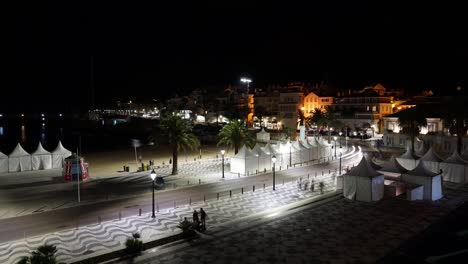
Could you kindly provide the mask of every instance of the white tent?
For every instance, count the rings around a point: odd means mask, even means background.
[[[307,155],[306,154],[307,160],[305,161],[308,161],[312,160],[312,146],[309,145],[307,141],[307,139],[305,140],[300,142],[305,149],[306,147],[306,151]]]
[[[319,158],[322,158],[331,156],[331,147],[323,137],[322,137],[316,142],[318,142],[319,148],[320,149],[319,154]]]
[[[421,157],[422,158],[418,161],[421,163],[421,162],[430,170],[435,173],[439,173],[440,171],[440,167],[439,165],[442,160],[434,151],[432,147]]]
[[[411,151],[410,147],[407,147],[407,149],[405,153],[400,156],[396,158],[397,160],[405,169],[410,170],[414,169],[417,165],[419,162],[418,160],[419,158],[411,153]]]
[[[377,170],[382,173],[386,176],[393,179],[397,178],[397,179],[401,177],[401,174],[405,173],[409,170],[407,170],[398,162],[394,156],[392,156],[389,160],[381,164],[381,168]]]
[[[52,153],[52,168],[62,168],[63,164],[63,160],[68,157],[72,155],[72,152],[64,148],[61,142],[59,141],[57,146],[55,150]]]
[[[293,166],[294,164],[299,162],[300,154],[298,150],[289,141],[286,143],[280,143],[279,150],[281,154],[281,166],[285,167],[288,166]]]
[[[455,150],[453,154],[445,160],[440,163],[440,167],[442,170],[442,175],[444,180],[446,181],[458,183],[464,183],[468,182],[468,162],[462,159],[456,150]]]
[[[442,196],[442,179],[441,174],[435,173],[429,170],[423,163],[419,163],[417,167],[414,169],[402,174],[402,179],[403,181],[415,184],[423,185],[424,189],[424,193],[423,198],[425,200],[439,200]]]
[[[24,150],[19,143],[18,143],[16,147],[13,151],[8,157],[9,157],[9,172],[12,172],[27,171],[31,170],[31,155]]]
[[[295,143],[298,141],[290,142],[290,140],[287,144],[289,148],[290,145],[291,158],[292,160],[291,165],[294,166],[294,164],[297,164],[302,162],[301,157],[301,150],[298,144]],[[289,151],[288,148],[287,151]]]
[[[230,166],[230,171],[233,173],[239,173],[245,175],[254,173],[257,167],[257,162],[256,158],[250,150],[244,145],[238,152],[235,156],[231,157]]]
[[[8,155],[7,157],[4,153],[0,152],[0,173],[4,173],[9,171],[8,162]]]
[[[258,172],[270,169],[271,165],[271,156],[265,153],[258,143],[257,143],[251,151],[254,155],[257,161],[257,165],[256,170],[258,170]]]
[[[269,142],[270,140],[270,133],[266,132],[263,127],[262,130],[257,133],[256,135],[257,141],[264,142]]]
[[[274,154],[278,161],[279,159],[279,158],[277,150],[269,143],[267,143],[262,149],[266,156],[267,154],[269,162],[269,163],[265,164],[267,165],[267,170],[271,170],[273,165],[271,160]],[[275,166],[278,166],[278,162],[277,163],[276,161]]]
[[[426,153],[426,149],[424,143],[424,141],[416,137],[415,140],[415,153],[414,153],[416,156],[421,157]]]
[[[343,192],[345,197],[349,199],[369,202],[372,201],[377,201],[383,198],[384,194],[384,175],[378,172],[371,166],[367,160],[363,157],[359,164],[351,169],[351,171],[343,175],[344,182],[343,187]]]
[[[314,136],[312,139],[308,140],[308,143],[311,148],[310,147],[311,156],[311,160],[315,160],[318,159],[320,153],[319,146],[318,142],[316,140]]]
[[[303,146],[299,141],[300,140],[297,140],[292,143],[294,149],[296,149],[296,158],[294,164],[296,163],[300,163],[308,161],[308,149]]]
[[[40,141],[35,152],[32,153],[32,170],[52,169],[52,154],[44,149]]]

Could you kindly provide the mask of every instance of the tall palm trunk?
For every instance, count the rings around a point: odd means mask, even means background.
[[[331,132],[329,126],[330,125],[327,125],[328,135],[328,143],[331,144]]]
[[[173,160],[172,175],[177,175],[178,173],[178,149],[176,145],[174,148],[173,146]]]
[[[415,128],[413,122],[411,122],[410,126],[410,130],[411,144],[411,149],[413,155],[415,152],[414,148],[415,134]]]
[[[234,149],[235,153],[233,154],[237,154],[239,149],[239,144],[235,144]]]

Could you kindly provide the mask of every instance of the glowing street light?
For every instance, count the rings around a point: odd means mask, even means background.
[[[339,132],[340,140],[340,148],[342,148],[342,145],[341,140],[342,142],[341,138],[341,137],[343,133],[341,131]]]
[[[272,161],[273,165],[272,167],[273,175],[273,189],[275,192],[275,167],[276,157],[274,154],[272,157]]]
[[[224,158],[225,150],[224,149],[220,151],[222,156],[222,177],[224,180]]]
[[[249,89],[250,83],[253,81],[249,78],[242,77],[240,81],[243,83],[247,84],[247,88]]]
[[[334,155],[336,159],[337,154],[336,156],[336,142],[337,138],[338,137],[334,136],[334,142],[335,140],[334,144],[335,142],[334,147],[335,151],[334,149]]]
[[[154,195],[155,183],[156,173],[154,169],[153,169],[150,174],[150,176],[152,180],[152,218],[155,218],[155,193]]]

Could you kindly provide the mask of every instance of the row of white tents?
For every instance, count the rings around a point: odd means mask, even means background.
[[[407,170],[402,167],[395,158],[393,158],[378,168],[364,157],[363,157],[360,163],[354,167],[347,173],[343,175],[343,193],[345,197],[349,199],[369,202],[374,201],[378,201],[384,197],[385,179],[388,174],[392,177],[398,175],[401,177],[401,181],[413,185],[422,186],[420,199],[436,201],[442,197],[442,175],[431,171],[423,162],[419,163],[413,170]]]
[[[408,147],[405,153],[395,159],[407,170],[412,170],[416,168],[420,163],[424,164],[431,172],[436,173],[441,173],[444,180],[457,183],[464,183],[468,182],[468,162],[463,159],[456,151],[450,156],[444,160],[431,148],[421,157],[412,154],[410,149]]]
[[[237,154],[230,159],[230,171],[233,173],[238,173],[243,175],[252,174],[258,171],[271,170],[273,165],[272,162],[272,156],[276,157],[275,167],[278,168],[280,167],[285,168],[293,165],[331,156],[331,145],[327,143],[325,139],[311,138],[307,140],[273,144],[268,143],[264,146],[260,146],[258,143],[251,149],[244,146],[239,150]]]
[[[35,170],[54,169],[58,168],[62,168],[64,159],[72,155],[71,151],[70,151],[63,147],[62,143],[59,141],[57,146],[54,151],[50,152],[44,149],[40,141],[37,148],[33,153],[30,154],[22,148],[22,146],[18,143],[14,150],[8,155],[6,155],[0,152],[0,173],[11,172],[15,172]]]

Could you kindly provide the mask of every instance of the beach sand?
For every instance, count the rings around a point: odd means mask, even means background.
[[[130,147],[125,149],[120,149],[107,152],[82,153],[85,160],[89,165],[90,178],[101,178],[129,174],[123,172],[123,166],[130,166],[130,172],[135,172],[137,169],[135,157],[135,149]],[[154,160],[156,167],[164,164],[169,166],[169,160],[172,159],[172,153],[168,147],[145,146],[143,147],[137,148],[137,157],[142,157],[142,163],[149,164],[149,160]],[[202,145],[201,150],[202,160],[209,159],[213,159],[217,158],[216,155],[221,159],[220,148],[215,145]],[[180,150],[178,159],[179,165],[185,162],[199,160],[200,150],[188,151]],[[225,153],[225,158],[233,156],[235,151],[229,150]]]

